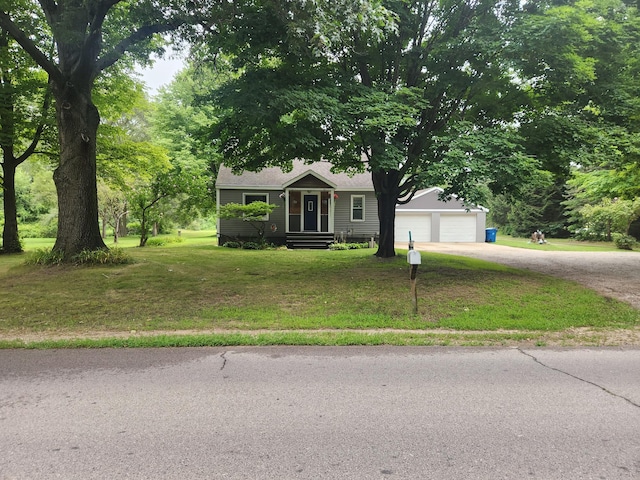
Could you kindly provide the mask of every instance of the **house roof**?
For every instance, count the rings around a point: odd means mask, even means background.
[[[217,176],[216,187],[226,189],[283,189],[308,175],[312,175],[338,190],[374,191],[370,172],[352,174],[331,172],[332,164],[328,162],[318,162],[307,164],[299,160],[294,160],[292,170],[284,173],[279,167],[270,167],[257,172],[246,171],[238,175],[234,174],[229,167],[221,165]]]
[[[408,204],[396,205],[396,211],[407,212],[436,211],[462,211],[489,211],[483,207],[471,205],[466,205],[462,200],[455,196],[447,201],[440,200],[439,195],[444,191],[438,187],[433,187],[428,189],[418,191]]]

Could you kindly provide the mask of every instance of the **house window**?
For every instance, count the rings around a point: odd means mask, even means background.
[[[267,193],[243,193],[243,204],[246,205],[259,201],[262,202],[269,203],[269,197]],[[269,221],[269,215],[267,215],[262,218],[263,221]]]
[[[365,221],[365,195],[351,195],[351,221],[357,222],[358,221]]]

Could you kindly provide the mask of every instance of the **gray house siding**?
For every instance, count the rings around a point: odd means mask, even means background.
[[[265,235],[265,239],[273,243],[282,244],[286,243],[285,220],[285,213],[284,202],[279,196],[282,190],[276,190],[258,189],[254,191],[224,189],[226,190],[219,190],[218,197],[218,204],[223,205],[229,203],[236,203],[243,204],[243,193],[254,194],[264,193],[268,194],[268,203],[277,205],[277,207],[269,216],[269,218],[266,222]],[[228,241],[232,241],[237,239],[244,240],[249,240],[257,237],[257,231],[250,223],[237,219],[232,219],[228,220],[220,219],[218,232],[220,239],[219,241],[221,245]],[[271,225],[276,225],[276,232],[272,231]]]
[[[379,233],[379,224],[377,212],[377,201],[374,192],[350,191],[336,191],[338,198],[335,203],[335,215],[334,225],[335,235],[338,240],[353,241],[365,241],[373,237],[378,237]],[[351,195],[364,195],[365,199],[364,212],[364,221],[351,221]]]
[[[320,238],[324,243],[334,237],[339,241],[364,241],[379,235],[376,200],[370,174],[365,172],[352,174],[331,172],[331,164],[324,162],[309,164],[295,160],[289,172],[271,166],[259,172],[247,172],[237,175],[222,164],[216,182],[217,200],[219,207],[230,202],[245,204],[244,195],[268,194],[268,202],[278,206],[266,221],[265,239],[272,243],[281,244]],[[251,224],[238,219],[228,220],[218,219],[218,233],[221,246],[228,240],[246,241],[257,237],[257,231]],[[358,200],[352,209],[352,199]]]

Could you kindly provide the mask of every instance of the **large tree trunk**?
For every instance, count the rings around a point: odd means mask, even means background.
[[[54,174],[58,200],[58,232],[53,250],[62,253],[65,259],[70,259],[73,255],[85,250],[95,250],[107,248],[102,238],[99,226],[96,169],[96,138],[99,121],[99,113],[91,99],[92,82],[86,79],[75,85],[69,81],[62,85],[55,84],[53,89],[56,102],[56,112],[60,146],[60,163]]]
[[[16,165],[13,158],[5,158],[3,162],[3,199],[4,217],[3,240],[3,253],[18,253],[22,251],[22,247],[19,238],[16,203],[15,180]],[[12,156],[5,154],[5,157]]]
[[[14,148],[16,140],[14,84],[10,73],[12,68],[11,60],[7,66],[4,62],[0,67],[0,141],[2,145],[2,162],[3,176],[2,180],[4,224],[3,231],[3,242],[2,249],[3,253],[18,253],[22,251],[19,239],[17,217],[15,182],[15,174],[19,162],[15,159]],[[4,61],[11,58],[8,52],[9,38],[7,33],[3,31],[0,37],[0,47]]]
[[[390,258],[395,256],[394,244],[395,240],[394,228],[395,224],[395,207],[398,199],[399,185],[401,179],[399,171],[381,171],[372,173],[372,178],[377,198],[378,214],[380,229],[380,234],[378,250],[375,255],[381,258]]]

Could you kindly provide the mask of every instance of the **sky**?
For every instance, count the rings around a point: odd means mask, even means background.
[[[181,58],[166,58],[155,60],[153,67],[139,70],[141,74],[141,80],[147,85],[149,95],[154,96],[160,87],[170,83],[176,73],[184,67],[184,60]]]

